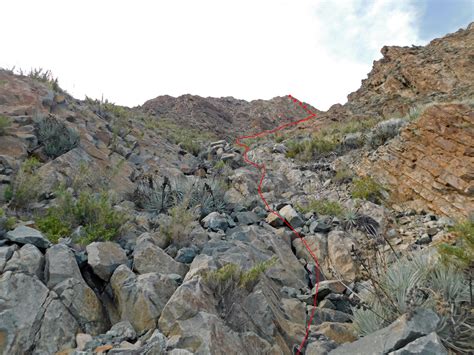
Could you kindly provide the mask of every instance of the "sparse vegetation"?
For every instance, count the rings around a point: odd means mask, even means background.
[[[48,86],[52,89],[57,92],[60,92],[61,90],[58,83],[58,78],[55,78],[50,70],[46,70],[42,68],[33,68],[28,72],[28,77],[29,77],[35,80],[48,84]],[[20,69],[20,75],[23,75],[23,73]]]
[[[16,223],[16,218],[12,217],[8,217],[3,209],[0,208],[0,230],[4,230],[8,231],[13,229]]]
[[[0,116],[0,136],[2,136],[6,134],[8,129],[11,125],[11,122],[9,118],[5,116],[1,115]]]
[[[54,159],[79,145],[80,137],[77,131],[68,127],[62,122],[52,117],[40,119],[37,123],[37,130],[39,143],[43,145],[45,154]]]
[[[16,174],[15,174],[11,189],[5,191],[5,196],[8,201],[10,201],[10,206],[14,208],[25,208],[30,204],[37,201],[37,200],[40,195],[40,182],[41,180],[37,172],[37,170],[40,165],[39,161],[35,158],[29,158],[23,162]]]
[[[47,211],[46,215],[36,218],[36,223],[41,231],[45,233],[49,240],[56,243],[62,237],[69,237],[77,226],[83,226],[84,233],[76,242],[83,244],[88,244],[94,241],[102,241],[111,240],[118,236],[122,226],[127,222],[127,215],[114,209],[112,205],[111,197],[106,193],[92,194],[84,190],[76,199],[70,191],[60,190],[58,194],[57,202],[56,206],[52,207]]]
[[[406,313],[410,314],[414,309],[420,307],[432,309],[440,316],[441,322],[436,331],[445,345],[458,353],[467,353],[471,347],[472,328],[474,324],[474,314],[470,313],[469,300],[469,288],[468,283],[464,275],[451,265],[444,265],[438,260],[430,259],[428,255],[419,254],[408,258],[401,259],[393,264],[377,277],[376,276],[371,288],[362,296],[362,301],[359,307],[353,309],[353,317],[354,323],[360,335],[366,335],[388,325],[401,315]]]
[[[354,179],[352,188],[351,192],[352,198],[358,198],[370,201],[379,204],[384,200],[384,186],[379,183],[372,178],[368,176]]]
[[[217,180],[201,179],[197,178],[191,179],[175,179],[171,180],[166,177],[162,180],[156,181],[150,177],[147,181],[140,181],[134,194],[134,199],[137,206],[153,213],[165,213],[170,209],[186,200],[188,204],[188,208],[191,209],[198,207],[200,216],[202,217],[214,211],[223,212],[227,209],[227,205],[224,200],[224,193],[223,184]]]
[[[247,271],[242,271],[238,265],[230,263],[214,271],[210,271],[204,274],[203,277],[204,282],[218,295],[223,295],[226,291],[234,289],[235,287],[239,287],[251,290],[264,272],[276,263],[277,259],[278,258],[274,257],[265,261],[258,263],[253,267]]]
[[[399,134],[401,128],[406,124],[406,120],[400,119],[390,119],[390,120],[379,122],[371,131],[367,136],[367,144],[373,149],[374,149],[382,145]]]
[[[344,213],[344,208],[340,203],[336,201],[332,201],[325,199],[312,199],[308,204],[304,206],[298,205],[296,207],[298,211],[302,213],[313,212],[317,213],[319,215],[325,215],[341,217]]]
[[[343,168],[343,169],[338,170],[332,180],[336,183],[346,183],[351,182],[354,177],[354,174],[351,170],[347,168]]]
[[[186,228],[197,218],[192,211],[188,209],[188,201],[184,201],[179,204],[173,207],[169,210],[169,214],[171,218],[160,225],[160,231],[167,237],[169,241],[181,247],[188,246],[189,242],[188,238],[189,234],[189,230]]]

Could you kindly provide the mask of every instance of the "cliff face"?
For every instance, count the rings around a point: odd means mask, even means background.
[[[384,46],[381,51],[383,58],[374,62],[373,68],[358,90],[348,95],[348,102],[344,105],[335,105],[324,115],[339,120],[343,120],[353,116],[381,116],[387,118],[406,115],[412,107],[435,101],[447,102],[453,100],[459,100],[472,97],[474,93],[474,73],[472,69],[474,65],[474,23],[465,28],[439,39],[435,39],[425,46],[400,47],[396,46]]]

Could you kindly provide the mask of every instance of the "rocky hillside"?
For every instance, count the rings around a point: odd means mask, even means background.
[[[77,100],[62,90],[48,72],[34,71],[27,76],[0,70],[0,354],[443,354],[472,352],[474,319],[471,282],[473,274],[472,165],[473,106],[472,101],[472,26],[421,48],[399,49],[375,64],[373,72],[345,106],[329,109],[316,132],[301,130],[280,132],[257,139],[242,140],[251,147],[247,158],[265,168],[265,174],[245,162],[243,149],[234,145],[234,136],[274,127],[286,120],[305,117],[305,112],[288,97],[248,102],[231,98],[159,97],[133,109],[95,100]],[[390,117],[404,105],[421,108],[401,118]],[[401,74],[412,84],[395,88]],[[264,205],[257,191],[269,202],[272,214]],[[434,79],[435,72],[445,75]],[[440,100],[459,103],[435,103]]]
[[[428,103],[436,102],[446,102],[468,98],[472,98],[474,91],[474,76],[472,69],[474,62],[474,23],[465,28],[439,39],[435,39],[425,46],[400,47],[394,46],[384,46],[381,51],[383,58],[374,62],[373,68],[358,90],[348,95],[348,102],[344,105],[333,105],[324,116],[340,120],[380,116],[384,118],[399,117],[407,115],[411,110]]]
[[[169,96],[161,96],[146,102],[141,108],[158,119],[165,118],[174,120],[185,127],[191,127],[217,133],[221,137],[234,137],[270,129],[298,118],[303,118],[305,113],[299,107],[288,105],[288,97],[277,97],[270,100],[255,100],[249,102],[232,98],[206,98],[190,95],[184,95],[177,98]],[[316,113],[321,112],[308,104],[308,108]]]

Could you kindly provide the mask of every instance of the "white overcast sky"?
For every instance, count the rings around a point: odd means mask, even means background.
[[[381,58],[380,49],[383,45],[402,45],[425,44],[419,25],[424,9],[417,0],[358,1],[344,0],[337,1],[283,0],[243,0],[236,1],[210,0],[137,0],[133,1],[111,0],[83,0],[79,1],[49,0],[2,0],[0,4],[0,67],[29,69],[33,67],[49,69],[58,77],[61,86],[76,97],[106,98],[118,104],[134,106],[157,96],[166,94],[177,96],[188,93],[204,96],[232,96],[248,100],[260,98],[264,99],[290,94],[321,109],[327,109],[332,103],[345,103],[347,94],[357,89],[372,67],[372,60]]]

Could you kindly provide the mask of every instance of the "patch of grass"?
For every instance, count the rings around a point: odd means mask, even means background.
[[[222,160],[217,161],[214,165],[214,169],[219,170],[221,170],[225,168],[226,167],[226,163]]]
[[[277,259],[276,257],[272,257],[272,258],[262,262],[258,263],[252,268],[245,272],[241,273],[239,280],[239,285],[248,289],[252,289],[256,283],[259,279],[261,274],[262,274],[276,263]]]
[[[40,194],[40,184],[41,180],[37,172],[37,170],[40,165],[39,161],[35,158],[29,158],[23,162],[16,174],[15,174],[11,189],[5,191],[5,196],[10,202],[10,206],[14,208],[26,208],[31,203],[36,202]]]
[[[276,263],[277,259],[278,258],[274,257],[265,261],[258,263],[253,267],[247,271],[244,272],[238,265],[231,263],[227,264],[216,270],[207,272],[203,276],[204,282],[219,295],[223,295],[226,291],[231,290],[237,287],[245,288],[250,291],[255,285],[263,273]]]
[[[472,278],[472,273],[474,269],[474,222],[471,218],[463,222],[459,222],[449,229],[457,236],[457,238],[454,245],[444,243],[438,246],[438,249],[442,257],[442,261],[447,265],[455,265],[464,270],[469,270],[471,280]]]
[[[6,214],[4,210],[0,208],[0,230],[3,230],[1,229],[8,231],[13,229],[16,223],[16,218],[14,217],[10,217],[6,216]]]
[[[188,209],[188,202],[183,202],[178,205],[173,207],[169,211],[170,219],[164,223],[160,225],[160,230],[167,238],[170,242],[181,247],[189,246],[189,232],[187,228],[196,218],[193,212]]]
[[[8,129],[11,125],[11,122],[9,118],[5,116],[1,115],[0,116],[0,136],[2,136],[6,134]]]
[[[368,177],[363,177],[354,179],[351,191],[351,196],[354,198],[358,198],[370,201],[374,203],[380,203],[384,201],[383,191],[385,190],[384,186],[379,183],[372,178],[367,176]]]
[[[303,206],[299,205],[295,207],[302,213],[314,212],[320,215],[326,215],[339,217],[343,216],[345,211],[343,207],[340,203],[336,201],[332,201],[325,199],[318,200],[313,198],[307,205]]]
[[[337,183],[344,183],[352,181],[354,174],[351,170],[347,168],[343,168],[343,169],[338,170],[333,178],[333,181]]]
[[[84,191],[76,198],[68,191],[59,191],[57,205],[49,209],[45,216],[36,218],[36,223],[39,229],[46,234],[49,240],[55,243],[62,237],[69,237],[78,226],[84,227],[84,235],[77,241],[81,244],[88,244],[94,241],[103,241],[112,240],[119,235],[121,228],[126,222],[128,217],[125,213],[117,211],[113,208],[110,196],[106,193],[94,194]]]

